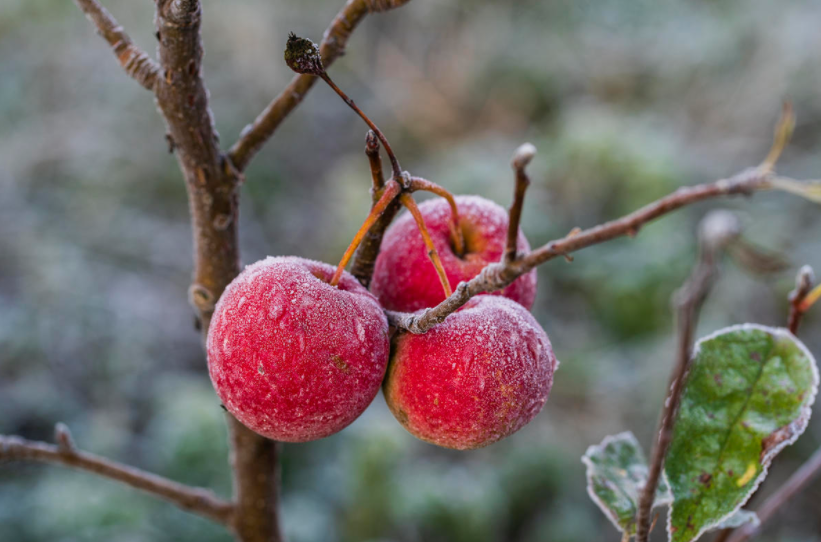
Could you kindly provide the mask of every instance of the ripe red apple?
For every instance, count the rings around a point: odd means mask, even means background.
[[[460,282],[472,279],[489,263],[499,262],[505,249],[509,215],[502,207],[491,201],[477,196],[457,196],[456,200],[459,213],[460,225],[464,235],[466,250],[462,256],[455,254],[450,234],[451,209],[445,199],[428,200],[419,206],[451,286],[454,290]],[[371,289],[385,309],[411,312],[436,305],[445,299],[441,283],[428,257],[426,246],[411,215],[407,212],[396,220],[385,233],[371,283]],[[532,270],[504,289],[493,293],[512,299],[530,310],[536,294],[536,271]],[[518,238],[518,251],[529,251],[529,244],[520,230]]]
[[[389,352],[388,323],[376,299],[351,274],[345,273],[336,288],[328,283],[336,269],[329,265],[296,257],[270,257],[247,267],[227,288],[217,304],[209,330],[207,344],[209,371],[213,385],[227,410],[246,426],[259,434],[279,441],[302,442],[326,437],[343,429],[361,414],[377,394],[386,369]]]
[[[534,418],[548,398],[557,364],[547,335],[528,311],[519,304],[500,296],[479,296],[470,300],[464,307],[424,334],[416,335],[405,332],[395,334],[389,368],[383,387],[387,404],[399,422],[414,436],[436,445],[460,450],[479,448],[493,443],[514,433]]]

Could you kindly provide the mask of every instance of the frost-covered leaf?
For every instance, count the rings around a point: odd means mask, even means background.
[[[818,385],[818,372],[813,357],[802,343],[786,330],[747,324],[724,329],[697,342],[674,429],[673,439],[665,463],[665,468],[674,498],[668,519],[668,528],[672,542],[690,542],[720,523],[739,509],[748,499],[765,477],[771,460],[781,449],[795,440],[806,428]]]
[[[627,532],[631,534],[635,533],[635,518],[641,493],[648,475],[648,467],[640,445],[634,435],[630,431],[606,437],[600,445],[591,445],[581,459],[587,468],[587,487],[590,497],[621,532]],[[662,475],[657,491],[654,506],[669,504],[672,498],[667,482]]]
[[[723,520],[712,529],[714,530],[718,530],[730,528],[737,528],[749,523],[756,527],[761,524],[756,512],[739,509]]]

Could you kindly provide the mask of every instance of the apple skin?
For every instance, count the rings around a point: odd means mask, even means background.
[[[478,196],[456,196],[460,224],[465,238],[466,254],[460,257],[455,253],[451,243],[449,225],[451,218],[451,210],[446,200],[439,198],[423,202],[419,207],[443,265],[451,287],[454,291],[460,282],[468,281],[478,275],[487,264],[499,262],[505,250],[508,221],[508,213],[496,203]],[[437,274],[428,257],[425,244],[411,215],[405,212],[389,227],[384,236],[380,253],[376,260],[371,289],[384,307],[389,310],[411,312],[435,306],[446,298]],[[532,270],[502,290],[493,293],[515,300],[529,310],[532,306],[536,295],[536,271]],[[519,252],[529,250],[529,244],[520,229],[517,246]]]
[[[385,373],[389,354],[388,323],[376,299],[349,272],[343,275],[337,288],[328,284],[335,268],[326,264],[296,257],[270,257],[247,267],[226,289],[218,303],[210,325],[207,343],[209,373],[215,389],[227,410],[252,431],[277,441],[302,442],[319,439],[336,433],[354,421],[375,398]]]
[[[424,334],[398,333],[393,338],[391,359],[383,388],[387,404],[399,422],[412,434],[420,439],[442,447],[463,450],[484,447],[516,432],[536,416],[547,400],[553,381],[553,374],[558,364],[547,335],[530,313],[520,304],[499,296],[478,296],[471,299],[464,307]]]

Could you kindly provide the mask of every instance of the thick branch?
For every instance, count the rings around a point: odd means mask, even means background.
[[[156,62],[134,44],[124,30],[103,6],[96,0],[74,0],[77,4],[95,26],[98,32],[111,46],[121,65],[128,75],[134,79],[147,89],[153,90],[160,70]]]
[[[770,496],[756,512],[762,525],[772,517],[788,502],[801,491],[821,473],[821,447],[776,491]],[[734,530],[726,542],[745,542],[755,535],[760,528],[750,525]]]
[[[221,152],[208,103],[208,94],[201,76],[203,50],[200,36],[201,6],[197,0],[157,0],[157,29],[160,40],[159,55],[164,75],[157,80],[157,102],[166,120],[170,137],[176,149],[178,161],[185,178],[189,199],[194,241],[194,277],[189,293],[205,335],[217,300],[239,271],[239,247],[237,234],[238,210],[237,190],[242,177]],[[232,417],[228,416],[231,439],[236,509],[231,526],[241,542],[268,542],[281,540],[276,512],[277,500],[277,464],[276,443],[251,432]]]
[[[216,497],[211,491],[201,488],[187,486],[127,465],[123,465],[96,455],[77,450],[65,426],[59,424],[56,432],[59,444],[55,446],[46,443],[27,440],[20,437],[0,435],[0,462],[25,461],[57,464],[96,474],[100,476],[118,481],[168,501],[179,507],[222,524],[230,525],[233,513],[233,505]]]
[[[312,75],[296,75],[287,86],[241,134],[237,142],[233,145],[228,154],[235,167],[241,171],[244,170],[253,156],[271,136],[285,118],[302,100],[318,79]],[[351,33],[368,13],[386,11],[403,5],[410,0],[348,0],[344,8],[339,12],[326,31],[320,44],[320,50],[323,64],[327,68],[343,53]]]
[[[658,437],[652,452],[647,481],[640,497],[636,520],[636,542],[647,542],[650,530],[651,510],[667,453],[672,440],[675,417],[679,407],[692,354],[692,347],[700,309],[710,290],[718,272],[718,260],[721,250],[731,241],[738,237],[740,228],[736,218],[728,212],[718,211],[707,216],[702,223],[700,234],[700,247],[698,261],[687,281],[675,295],[674,302],[677,309],[678,338],[676,360],[667,397],[663,405],[658,430]]]
[[[770,173],[763,173],[757,169],[749,169],[728,179],[687,187],[680,188],[671,194],[619,219],[585,230],[576,232],[538,248],[508,264],[500,263],[488,265],[480,274],[469,281],[459,285],[453,295],[436,306],[416,314],[388,313],[391,324],[414,333],[423,333],[444,320],[448,315],[457,310],[472,297],[479,294],[503,289],[519,277],[541,264],[558,256],[566,256],[572,252],[622,236],[635,236],[643,225],[671,212],[693,203],[721,196],[734,195],[749,195],[757,191],[770,189]]]

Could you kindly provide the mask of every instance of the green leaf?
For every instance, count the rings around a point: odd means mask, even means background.
[[[753,524],[754,528],[761,524],[756,512],[739,509],[723,520],[712,530],[718,530],[730,528],[737,528],[749,523]]]
[[[581,459],[587,468],[587,487],[590,497],[613,523],[620,532],[635,533],[635,518],[638,507],[638,502],[648,474],[648,467],[640,445],[631,431],[612,436],[608,436],[598,445],[591,445]],[[654,506],[669,504],[672,498],[667,482],[662,475],[657,491]]]
[[[699,341],[695,348],[665,465],[674,498],[668,518],[668,530],[672,542],[690,542],[729,517],[745,503],[765,477],[770,462],[780,450],[797,439],[806,427],[818,385],[818,372],[813,357],[802,343],[786,330],[747,324],[724,329]]]

